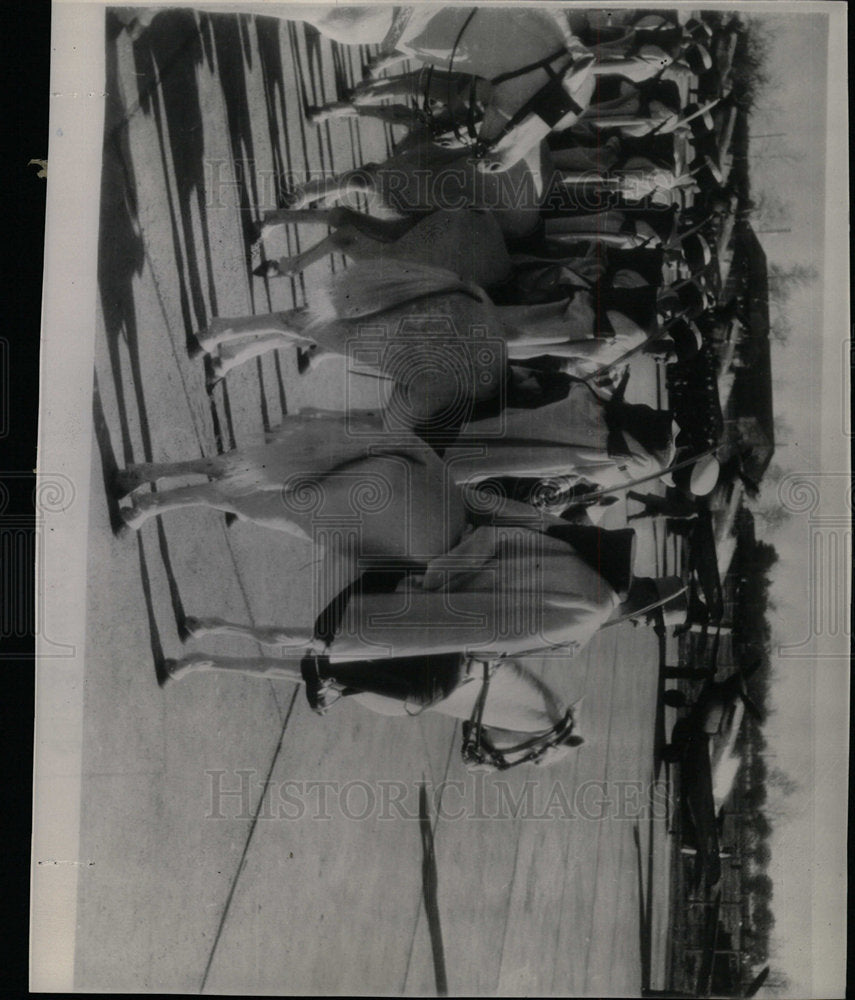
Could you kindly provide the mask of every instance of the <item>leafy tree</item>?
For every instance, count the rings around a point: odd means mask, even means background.
[[[779,791],[786,797],[789,797],[797,791],[799,787],[798,783],[778,767],[772,768],[767,777],[767,786],[774,788]]]
[[[770,303],[779,306],[786,304],[794,291],[808,287],[818,279],[818,271],[813,264],[797,263],[786,266],[771,262],[767,265],[768,291]]]
[[[769,228],[785,228],[791,220],[791,204],[777,195],[765,191],[751,197],[750,208],[754,230]]]
[[[743,22],[744,28],[735,49],[731,75],[732,85],[732,96],[741,106],[749,110],[756,105],[759,97],[767,88],[770,82],[768,71],[768,56],[774,42],[775,32],[767,18],[746,18]]]
[[[767,868],[771,858],[771,850],[767,841],[759,841],[752,849],[750,853],[751,859],[754,864],[761,868]]]

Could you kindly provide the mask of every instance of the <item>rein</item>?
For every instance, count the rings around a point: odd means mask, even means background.
[[[488,662],[483,662],[482,687],[470,718],[462,724],[463,743],[461,750],[464,763],[494,770],[506,770],[519,764],[541,761],[549,749],[560,745],[577,746],[584,742],[580,737],[572,735],[575,725],[572,709],[568,710],[562,719],[547,731],[537,734],[513,746],[502,749],[497,748],[490,739],[483,722],[483,716],[490,685],[490,668]],[[521,753],[524,755],[518,759],[509,761],[508,757]]]
[[[449,73],[447,85],[447,104],[450,109],[452,105],[451,97],[452,75],[455,56],[463,35],[477,12],[478,7],[474,7],[464,21],[453,44],[449,59]],[[474,102],[470,101],[470,108],[467,117],[467,131],[469,135],[469,145],[471,149],[477,142],[477,135],[474,125]],[[458,129],[456,121],[452,113],[452,125],[456,140],[460,143],[465,145]],[[473,75],[470,93],[470,99],[475,96],[475,79]]]
[[[478,138],[475,126],[474,99],[476,83],[473,75],[470,91],[469,111],[466,122],[468,141],[464,141],[454,119],[452,125],[456,140],[462,145],[467,146],[476,158],[482,158],[528,115],[532,108],[551,92],[561,96],[564,106],[559,103],[559,111],[548,124],[553,125],[570,110],[579,116],[585,110],[562,89],[563,75],[552,69],[551,62],[567,52],[566,46],[562,46],[550,55],[517,69],[497,75],[489,82],[494,86],[522,76],[539,69],[545,70],[550,78],[549,82],[521,107],[506,123],[498,134],[488,142]],[[451,106],[451,75],[456,54],[463,36],[477,12],[477,7],[472,9],[460,28],[451,50],[449,61],[449,76],[447,102]]]
[[[538,114],[548,125],[553,126],[570,111],[579,116],[585,111],[563,88],[564,75],[552,69],[551,63],[562,54],[566,53],[566,49],[562,48],[546,58],[514,72],[503,74],[491,81],[493,84],[520,76],[537,69],[544,69],[551,78],[541,89],[519,108],[515,114],[508,120],[498,134],[488,142],[480,140],[475,144],[474,153],[476,157],[483,157],[528,116],[532,109],[541,104],[544,97],[554,96],[558,99],[554,111],[550,110],[548,119],[543,113]]]

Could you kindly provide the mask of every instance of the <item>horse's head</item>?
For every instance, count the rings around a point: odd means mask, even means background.
[[[470,771],[501,771],[525,763],[547,766],[554,764],[565,758],[571,750],[577,748],[585,742],[576,731],[576,718],[573,709],[569,709],[563,717],[550,729],[536,733],[513,732],[488,726],[474,727],[472,722],[464,723],[462,755]]]
[[[484,140],[478,161],[478,169],[483,173],[494,173],[508,170],[540,145],[552,131],[560,132],[573,127],[591,102],[596,81],[594,74],[594,55],[579,44],[566,53],[572,58],[558,74],[547,78],[542,70],[509,80],[494,88],[490,106],[485,116],[482,134]]]

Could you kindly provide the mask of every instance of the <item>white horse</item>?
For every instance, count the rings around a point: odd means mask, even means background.
[[[438,210],[426,216],[411,216],[400,219],[384,219],[357,212],[343,205],[329,209],[298,209],[276,213],[279,224],[326,224],[332,231],[323,239],[300,254],[266,261],[255,269],[255,273],[269,278],[296,274],[332,253],[342,253],[354,260],[373,260],[393,258],[448,269],[462,281],[485,287],[496,285],[509,277],[512,267],[501,230],[494,213],[468,209]]]
[[[602,559],[595,568],[563,535],[568,525],[556,518],[545,518],[528,505],[491,501],[490,508],[510,512],[510,522],[495,526],[477,524],[484,503],[474,502],[453,482],[443,461],[420,440],[400,433],[389,434],[377,415],[313,413],[288,416],[266,444],[213,457],[173,463],[131,465],[116,475],[116,494],[136,493],[132,506],[121,511],[126,527],[137,529],[152,517],[183,508],[205,506],[234,513],[265,527],[298,535],[319,547],[323,559],[318,579],[336,593],[367,569],[392,567],[405,574],[399,591],[355,594],[333,640],[337,653],[347,658],[372,658],[392,647],[399,656],[485,650],[502,655],[558,646],[570,650],[583,646],[617,606],[622,583],[605,580]],[[209,482],[143,493],[139,488],[161,479],[191,476],[211,477]],[[298,642],[305,647],[309,639],[303,630]]]
[[[523,237],[538,226],[540,210],[547,198],[555,175],[554,163],[544,142],[534,143],[501,173],[485,173],[480,168],[481,160],[473,159],[468,150],[438,146],[419,133],[412,142],[403,143],[384,163],[371,163],[339,173],[315,176],[296,186],[290,194],[286,211],[274,210],[263,215],[261,231],[262,238],[273,228],[289,220],[287,210],[304,209],[315,203],[325,206],[355,196],[363,196],[368,202],[370,215],[398,219],[439,209],[451,210],[468,208],[491,211],[495,216],[505,237]]]
[[[238,11],[233,11],[222,5],[202,4],[193,3],[192,8],[215,14],[239,12],[259,16],[270,16],[285,20],[300,21],[311,24],[327,37],[341,44],[356,44],[361,45],[380,44],[386,39],[392,29],[395,9],[390,6],[353,7],[334,5],[288,5],[286,18],[282,14],[282,6],[271,2],[245,2],[241,0]],[[132,37],[136,38],[147,28],[158,14],[175,8],[165,4],[158,7],[120,7],[113,10],[114,15],[120,19]]]
[[[382,257],[357,264],[332,277],[316,296],[317,306],[261,315],[216,319],[196,335],[200,349],[215,357],[213,375],[219,380],[235,365],[268,351],[290,345],[309,352],[314,365],[331,356],[347,357],[356,368],[385,378],[392,389],[387,406],[406,419],[397,425],[404,429],[496,395],[505,378],[503,327],[496,308],[481,287],[463,281],[447,269]]]
[[[492,88],[488,80],[467,74],[442,70],[423,65],[420,69],[381,79],[365,79],[356,84],[344,100],[332,102],[307,109],[307,119],[311,124],[320,125],[327,122],[359,117],[375,118],[390,124],[413,125],[414,119],[432,120],[435,115],[447,115],[453,132],[453,123],[464,122],[463,132],[478,108],[483,108],[490,99]],[[414,105],[422,114],[414,114]]]
[[[280,9],[266,3],[243,3],[241,12],[309,23],[337,43],[352,45],[379,44],[396,53],[395,59],[410,58],[447,70],[478,76],[490,82],[490,95],[477,136],[480,171],[499,171],[508,169],[556,128],[566,128],[575,121],[594,93],[593,56],[571,32],[566,17],[548,8],[470,7],[454,4],[443,7],[421,5],[399,8],[292,5]],[[123,15],[132,33],[142,30],[158,11],[149,9]],[[196,8],[218,14],[223,8],[202,4]]]
[[[451,271],[417,262],[415,252],[409,260],[380,253],[328,279],[325,311],[297,309],[275,313],[216,319],[196,335],[201,350],[211,355],[214,379],[222,379],[232,368],[264,352],[291,346],[309,353],[311,367],[334,356],[368,358],[367,341],[360,330],[370,323],[387,331],[375,343],[373,373],[389,378],[393,395],[389,405],[396,406],[402,395],[411,400],[431,400],[432,412],[444,411],[453,399],[485,400],[496,394],[505,374],[505,359],[526,360],[547,354],[577,363],[580,377],[595,375],[623,354],[628,345],[645,340],[645,334],[632,319],[609,307],[601,317],[594,294],[582,287],[566,301],[519,306],[496,306],[482,288],[462,281]],[[499,273],[505,262],[494,250],[489,258],[471,262],[468,267]],[[420,359],[432,358],[439,367],[430,385],[425,382],[427,371]],[[474,240],[460,250],[463,262]],[[446,317],[445,326],[431,320],[429,316]],[[455,251],[449,250],[446,262],[453,265]],[[610,331],[596,328],[607,319]],[[405,320],[406,336],[396,334]],[[370,366],[364,361],[356,369],[364,371]],[[413,360],[402,365],[404,352]],[[469,368],[470,355],[479,363]]]
[[[485,661],[453,655],[438,662],[425,658],[402,659],[393,657],[371,661],[349,662],[339,660],[322,666],[317,659],[311,660],[317,675],[309,701],[322,715],[344,695],[376,713],[388,716],[413,716],[427,710],[461,720],[471,720],[482,699],[481,723],[485,745],[498,753],[501,768],[529,761],[542,765],[555,763],[584,742],[576,730],[579,701],[568,707],[560,695],[540,678],[533,664],[523,658]],[[164,661],[163,684],[207,672],[227,672],[304,684],[303,654],[243,658],[191,652],[181,658]],[[258,636],[239,626],[217,619],[187,619],[186,637],[198,638],[218,634]],[[276,633],[268,644],[278,646],[282,634]]]

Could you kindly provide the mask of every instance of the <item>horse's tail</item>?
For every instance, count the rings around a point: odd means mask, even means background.
[[[485,291],[473,283],[461,281],[454,273],[443,268],[391,258],[381,258],[366,262],[358,262],[346,270],[330,276],[318,290],[314,302],[308,310],[309,322],[303,333],[310,338],[313,330],[332,322],[373,316],[395,307],[429,296],[459,292],[482,302],[489,301]]]

